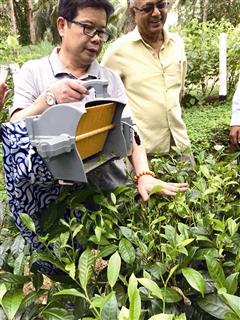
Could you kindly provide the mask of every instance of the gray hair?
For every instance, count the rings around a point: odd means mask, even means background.
[[[134,6],[135,4],[135,0],[129,0],[130,7]]]

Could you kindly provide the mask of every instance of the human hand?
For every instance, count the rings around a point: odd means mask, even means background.
[[[0,83],[0,109],[2,109],[4,105],[4,103],[9,94],[11,90],[8,88],[7,84],[3,83]]]
[[[230,139],[230,141],[233,146],[237,149],[240,149],[240,124],[239,126],[235,125],[237,126],[231,126],[230,131],[230,135],[229,133]]]
[[[179,192],[185,192],[188,188],[188,184],[186,183],[170,183],[162,181],[153,177],[149,175],[144,175],[138,178],[138,190],[143,200],[146,201],[149,199],[149,191],[150,193],[154,186],[160,186],[163,188],[162,189],[159,193],[163,195],[170,196],[174,196]]]
[[[65,103],[70,102],[79,101],[83,99],[84,95],[88,94],[88,90],[83,86],[79,80],[75,79],[62,79],[62,80],[55,82],[50,88],[53,93],[58,104],[61,103]]]

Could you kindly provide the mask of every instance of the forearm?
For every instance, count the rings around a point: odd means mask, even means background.
[[[41,114],[49,107],[45,101],[45,94],[41,94],[36,100],[33,104],[23,109],[16,110],[12,115],[10,118],[11,123],[12,122],[16,122],[24,119],[29,116],[33,116]]]
[[[145,150],[143,146],[143,145],[138,146],[136,143],[134,137],[133,140],[133,150],[132,155],[130,158],[135,174],[137,175],[142,172],[145,171],[149,171],[149,167],[147,158]]]

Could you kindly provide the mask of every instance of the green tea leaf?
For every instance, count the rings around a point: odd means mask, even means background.
[[[53,295],[54,296],[62,296],[67,295],[74,296],[82,298],[86,299],[84,298],[86,298],[84,294],[77,290],[72,288],[73,289],[65,289],[58,292]]]
[[[11,251],[14,256],[17,257],[23,252],[25,245],[25,241],[21,235],[18,235],[14,240],[13,244],[11,246]]]
[[[118,278],[120,272],[121,264],[121,259],[119,255],[118,251],[114,253],[109,260],[107,271],[107,275],[108,281],[111,287],[113,288]]]
[[[240,225],[236,223],[236,221],[231,218],[227,220],[228,225],[228,229],[230,233],[230,234],[232,238],[237,231],[238,231],[239,226]]]
[[[134,274],[132,274],[129,279],[128,292],[128,296],[130,301],[132,299],[132,295],[133,295],[135,290],[137,289],[138,283],[137,279]]]
[[[210,173],[208,167],[205,165],[200,165],[200,169],[199,167],[201,173],[208,179],[209,177],[210,179]]]
[[[101,320],[117,320],[118,318],[118,314],[119,312],[117,300],[115,294],[113,293],[110,299],[105,303],[101,312]]]
[[[20,253],[18,257],[16,259],[14,263],[14,269],[13,273],[17,275],[22,275],[24,270],[24,266],[26,261],[25,260],[25,256],[23,252],[21,253]]]
[[[176,266],[172,267],[167,278],[166,283],[168,283],[170,279],[176,270],[177,270],[178,266],[177,264]]]
[[[227,294],[228,293],[223,293],[222,295],[226,300],[229,307],[234,311],[236,315],[240,318],[240,297],[238,296]]]
[[[73,236],[71,237],[75,238],[80,231],[81,233],[81,231],[83,227],[84,226],[80,224],[74,229]]]
[[[225,304],[217,294],[213,294],[211,295],[207,295],[203,298],[198,300],[197,302],[201,309],[208,313],[214,317],[218,319],[224,319],[224,314],[227,312],[231,311],[229,307]]]
[[[163,294],[162,289],[159,288],[157,284],[153,281],[149,279],[141,278],[136,279],[153,295],[157,297],[162,300],[163,300]]]
[[[118,248],[118,246],[112,244],[112,245],[105,246],[100,252],[98,256],[101,257],[106,257],[114,253]]]
[[[119,243],[119,252],[122,258],[126,263],[130,264],[130,265],[134,263],[135,259],[135,250],[133,246],[130,241],[123,237]]]
[[[5,284],[4,283],[0,283],[0,306],[2,303],[2,298],[5,294],[7,292],[7,288]]]
[[[226,288],[226,282],[224,272],[222,266],[217,261],[217,260],[210,256],[205,256],[206,261],[209,273],[212,279],[215,283],[217,288],[222,288],[222,287]]]
[[[138,283],[137,279],[134,274],[132,274],[129,279],[128,292],[129,301],[130,305],[129,315],[129,319],[136,320],[138,320],[140,316],[141,310],[141,300],[138,288],[137,289]]]
[[[14,318],[21,304],[24,297],[22,290],[18,289],[13,289],[15,290],[10,290],[6,292],[2,299],[2,305],[3,309],[7,316],[9,320],[15,319]]]
[[[150,318],[149,320],[172,320],[174,319],[174,315],[162,314],[164,313],[156,315],[155,315]]]
[[[65,268],[65,269],[68,273],[72,279],[75,279],[76,269],[75,263],[73,262],[71,263],[66,265]]]
[[[14,284],[14,285],[19,284],[24,284],[32,280],[30,276],[24,276],[16,275],[9,273],[0,273],[0,283],[2,282]]]
[[[94,265],[95,261],[95,258],[91,250],[89,248],[82,253],[80,257],[78,266],[79,274],[79,278],[81,285],[85,291],[89,280],[90,279],[93,272]]]
[[[103,295],[95,295],[92,299],[91,306],[96,308],[100,308],[98,309],[102,310],[103,306],[111,299],[113,294],[115,293],[113,291],[111,292],[107,296]]]
[[[54,256],[47,253],[43,252],[39,250],[35,250],[37,251],[34,251],[31,257],[32,260],[31,263],[35,263],[33,262],[41,260],[49,262],[55,266],[56,267],[65,272],[65,269],[63,264],[57,260],[56,259]]]
[[[134,320],[139,320],[141,312],[141,300],[139,291],[136,287],[135,289],[131,296],[130,302],[129,319]]]
[[[116,200],[116,195],[113,193],[111,193],[111,200],[114,205],[116,205],[117,199]]]
[[[182,296],[175,290],[171,288],[168,288],[167,286],[166,290],[162,289],[162,292],[164,300],[168,303],[174,303],[178,302],[182,300]]]
[[[229,294],[233,294],[233,296],[236,292],[238,288],[238,282],[239,272],[232,274],[226,278],[226,285],[227,291]]]
[[[42,314],[44,316],[44,320],[46,319],[47,320],[74,320],[74,316],[68,311],[64,309],[58,308],[54,308],[48,308],[43,311]]]
[[[120,312],[118,316],[118,320],[129,320],[129,310],[127,308],[123,306],[121,310],[120,311]]]
[[[206,288],[204,280],[201,274],[197,271],[192,268],[183,268],[182,271],[183,275],[192,288],[193,288],[201,293],[204,298],[205,287]]]
[[[67,244],[70,234],[70,232],[66,231],[68,232],[61,233],[59,237],[60,242],[61,246],[61,248],[65,248]]]
[[[126,238],[131,241],[133,237],[134,233],[133,230],[127,227],[121,226],[120,228],[122,235]]]
[[[20,214],[20,218],[25,226],[31,231],[35,233],[36,233],[35,225],[32,219],[28,214],[22,213]]]
[[[99,243],[101,240],[102,230],[103,229],[97,226],[95,228],[95,234],[98,241]]]
[[[224,319],[225,320],[239,320],[239,317],[235,315],[235,314],[231,312],[227,312],[226,314],[225,312]]]
[[[30,306],[35,304],[37,299],[41,297],[47,291],[43,290],[39,290],[38,292],[34,291],[35,292],[31,292],[25,296],[22,302],[18,311],[19,313],[23,311],[27,311],[25,310],[30,307]]]

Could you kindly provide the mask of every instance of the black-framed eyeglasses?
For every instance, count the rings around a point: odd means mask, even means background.
[[[167,9],[169,6],[169,2],[164,1],[160,1],[156,3],[148,3],[145,5],[141,7],[137,7],[135,5],[133,8],[141,12],[148,14],[152,14],[155,8],[155,7],[159,10]]]
[[[92,38],[93,37],[97,34],[101,41],[105,42],[109,39],[109,35],[107,31],[103,30],[96,29],[95,27],[86,23],[81,22],[73,20],[69,20],[65,19],[69,22],[77,25],[83,28],[83,34],[84,34]]]

